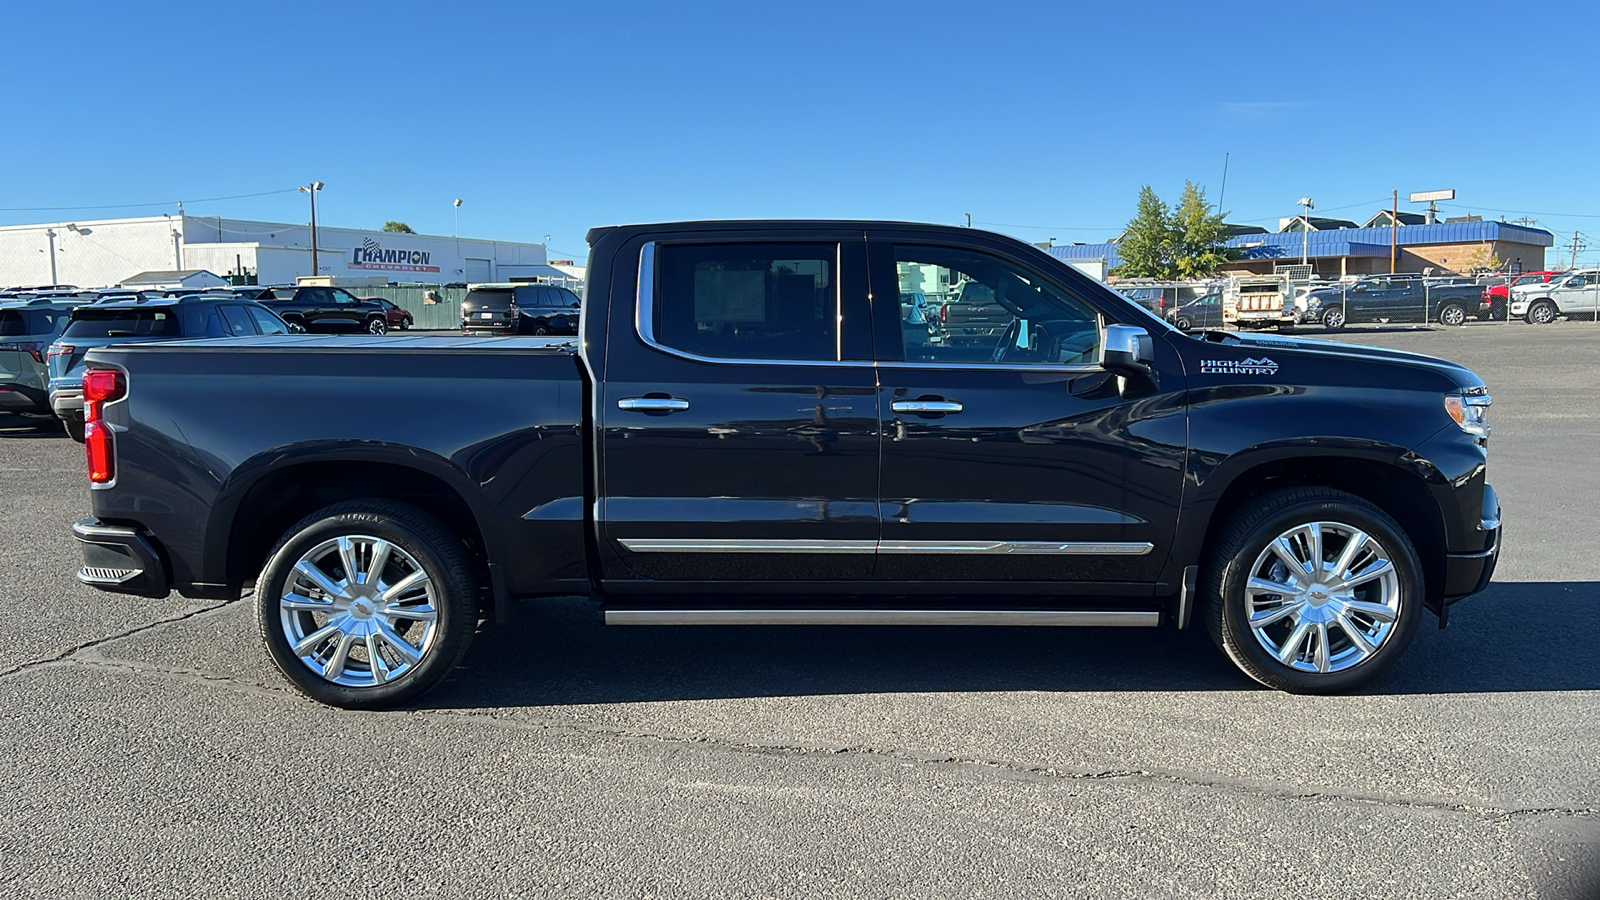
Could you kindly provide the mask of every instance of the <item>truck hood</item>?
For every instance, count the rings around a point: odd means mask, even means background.
[[[1232,332],[1211,331],[1197,337],[1205,342],[1222,347],[1234,347],[1268,351],[1312,354],[1324,357],[1337,357],[1354,361],[1368,361],[1392,364],[1398,363],[1435,373],[1464,390],[1484,388],[1483,380],[1469,369],[1456,363],[1420,354],[1369,346],[1268,334],[1243,335]]]

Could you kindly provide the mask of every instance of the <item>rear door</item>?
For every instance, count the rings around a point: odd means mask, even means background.
[[[941,283],[979,285],[962,293],[989,297],[983,319],[1004,323],[995,335],[929,333],[894,320],[896,304],[874,304],[875,330],[879,350],[883,441],[880,502],[884,527],[875,577],[914,594],[945,591],[1148,597],[1167,554],[1178,516],[1187,433],[1182,364],[1162,339],[1155,339],[1160,388],[1124,397],[1097,362],[1104,319],[1095,307],[1038,267],[998,246],[988,251],[929,242],[915,234],[886,235],[869,243],[870,282],[874,299]]]
[[[599,497],[605,578],[689,585],[696,590],[748,592],[755,581],[793,592],[813,583],[870,580],[878,535],[878,410],[860,232],[823,232],[761,239],[702,236],[636,242],[638,254],[619,254],[599,403],[601,479]]]

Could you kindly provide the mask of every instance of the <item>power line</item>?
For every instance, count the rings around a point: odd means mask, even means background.
[[[1470,211],[1475,209],[1502,213],[1511,213],[1532,216],[1544,216],[1568,218],[1600,218],[1600,214],[1583,214],[1540,212],[1523,210],[1505,209],[1481,206],[1466,206],[1455,204],[1442,203],[1439,205]]]
[[[195,199],[184,199],[147,203],[57,207],[0,208],[0,212],[60,212],[153,207],[167,207],[183,203],[202,203],[242,199],[297,192],[297,188],[286,189],[231,196]]]

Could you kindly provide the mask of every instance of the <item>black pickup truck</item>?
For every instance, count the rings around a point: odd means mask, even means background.
[[[92,515],[73,526],[85,558],[79,580],[113,592],[233,599],[253,584],[260,629],[275,664],[305,694],[335,706],[380,708],[431,687],[460,659],[481,619],[501,619],[518,599],[588,594],[610,624],[903,624],[1206,627],[1232,660],[1260,683],[1296,692],[1336,692],[1367,681],[1395,662],[1430,609],[1443,625],[1451,602],[1484,589],[1498,559],[1500,506],[1486,479],[1488,393],[1472,371],[1420,355],[1280,337],[1182,333],[1045,253],[1009,238],[966,229],[896,223],[783,221],[644,225],[594,229],[580,338],[443,336],[369,339],[296,335],[94,349],[85,378]],[[906,327],[903,296],[924,281],[981,283],[967,299],[1004,324],[986,342],[949,341],[929,327]]]
[[[1383,321],[1391,323],[1437,323],[1450,326],[1464,325],[1468,318],[1479,314],[1483,289],[1475,283],[1425,278],[1418,275],[1399,274],[1363,277],[1350,284],[1340,285],[1309,292],[1302,318],[1302,324],[1320,323],[1334,331],[1352,323]]]

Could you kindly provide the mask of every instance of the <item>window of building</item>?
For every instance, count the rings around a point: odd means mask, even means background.
[[[658,249],[657,281],[654,296],[654,335],[662,345],[701,356],[725,359],[828,361],[838,360],[838,299],[835,268],[836,246],[829,244],[666,245]]]

